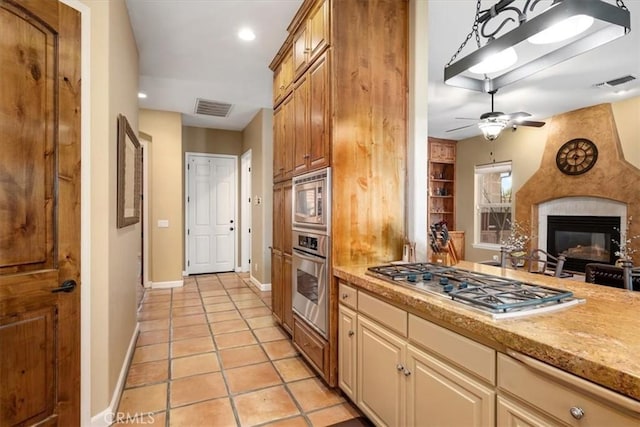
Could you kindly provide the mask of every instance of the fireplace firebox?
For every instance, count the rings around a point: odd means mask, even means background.
[[[585,266],[589,263],[595,263],[614,264],[616,260],[615,252],[619,249],[615,242],[620,242],[620,217],[600,216],[547,216],[547,252],[555,256],[564,253],[566,257],[564,269],[577,272],[585,272]]]

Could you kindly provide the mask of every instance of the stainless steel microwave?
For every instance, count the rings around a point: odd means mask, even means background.
[[[302,175],[293,178],[293,196],[292,203],[293,213],[292,224],[294,229],[310,229],[328,233],[330,228],[330,203],[331,197],[330,186],[331,188],[330,168],[315,171]]]

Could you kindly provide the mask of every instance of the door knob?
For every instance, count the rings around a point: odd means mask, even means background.
[[[230,223],[234,223],[234,220],[232,219],[231,218]]]
[[[230,227],[229,229],[230,231],[234,231],[234,227]]]
[[[77,283],[73,280],[67,280],[62,283],[60,287],[51,290],[52,293],[57,293],[62,292],[69,293],[73,291],[77,285]]]

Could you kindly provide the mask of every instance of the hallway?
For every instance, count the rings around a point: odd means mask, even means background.
[[[269,292],[261,292],[249,284],[248,274],[225,273],[188,277],[183,288],[147,290],[139,310],[140,332],[115,420],[130,417],[133,423],[167,426],[325,426],[360,416],[359,412],[338,393],[327,388],[302,359],[292,345],[288,335],[279,328],[271,316]]]

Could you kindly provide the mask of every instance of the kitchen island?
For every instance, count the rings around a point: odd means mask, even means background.
[[[603,387],[605,392],[627,399],[632,417],[637,417],[640,403],[640,366],[640,293],[590,284],[568,279],[562,279],[463,261],[454,267],[571,291],[585,302],[557,311],[510,319],[496,319],[468,308],[460,303],[376,278],[366,274],[367,266],[334,267],[333,273],[340,281],[341,287],[354,289],[366,298],[373,297],[409,314],[409,329],[412,317],[422,319],[495,351],[499,358],[509,356],[529,360],[531,365],[539,361],[541,370],[547,365],[585,380],[584,384],[588,389],[592,383]],[[488,377],[487,384],[497,384],[497,390],[501,387],[500,373],[497,382]],[[580,419],[580,413],[572,413],[573,418]],[[411,332],[405,335],[411,344]],[[368,314],[375,322],[376,314]],[[410,418],[400,418],[408,423]],[[378,424],[385,424],[379,420],[374,420]],[[341,289],[340,296],[345,296]],[[577,411],[581,408],[570,408]]]

